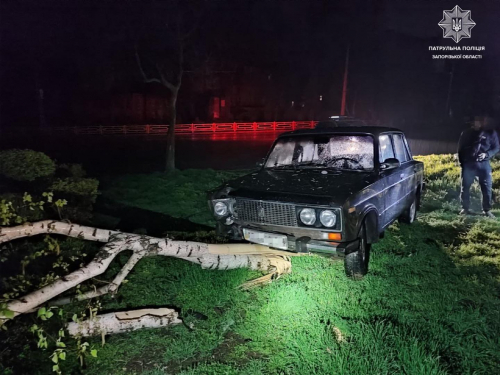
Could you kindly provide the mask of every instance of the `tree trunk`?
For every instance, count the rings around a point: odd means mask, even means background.
[[[170,118],[169,127],[167,135],[167,144],[166,157],[165,172],[171,172],[175,170],[175,136],[176,114],[176,105],[178,93],[178,88],[176,88],[172,93],[170,104]]]
[[[289,254],[282,251],[276,251],[260,245],[248,244],[226,244],[214,245],[202,243],[185,241],[175,241],[165,238],[158,238],[135,234],[123,233],[61,222],[47,221],[36,222],[13,227],[6,227],[0,228],[0,244],[16,239],[45,233],[62,235],[106,243],[91,262],[86,265],[42,288],[17,299],[9,301],[5,307],[13,313],[13,317],[29,312],[55,297],[89,279],[104,273],[116,256],[123,251],[132,251],[132,255],[112,282],[103,287],[72,297],[65,297],[54,302],[55,306],[68,303],[74,300],[83,300],[110,293],[115,293],[125,278],[141,258],[148,256],[168,256],[178,258],[199,264],[203,269],[214,269],[225,270],[239,268],[247,268],[272,274],[276,277],[291,272],[291,264]],[[272,277],[262,278],[255,283],[247,283],[246,287],[270,281]],[[0,313],[0,325],[9,319]]]
[[[96,316],[95,318],[80,322],[72,322],[67,325],[68,332],[72,336],[91,336],[133,331],[138,329],[147,328],[154,328],[183,323],[178,317],[178,313],[175,310],[167,308],[154,308],[152,309],[146,309],[121,312],[114,312]]]

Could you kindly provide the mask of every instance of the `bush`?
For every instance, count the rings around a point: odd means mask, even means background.
[[[42,152],[38,152],[31,150],[20,150],[14,149],[0,152],[0,174],[17,181],[33,181],[38,178],[52,176],[56,169],[55,162]]]
[[[99,181],[95,179],[89,178],[68,177],[54,180],[47,190],[54,192],[55,197],[62,199],[66,199],[68,203],[64,208],[59,211],[60,215],[72,221],[79,222],[81,223],[90,220],[92,216],[92,208],[98,194]]]
[[[84,177],[86,173],[81,164],[65,164],[57,165],[45,154],[30,150],[18,150],[14,149],[0,152],[0,173],[7,177],[0,188],[0,202],[4,201],[0,207],[0,220],[5,226],[8,221],[17,222],[21,220],[34,221],[44,219],[66,219],[77,222],[87,222],[91,217],[93,208],[98,192],[98,180]],[[50,199],[46,196],[41,196],[50,193]],[[29,202],[25,198],[27,193],[29,197]]]
[[[56,192],[81,196],[86,196],[94,202],[97,195],[99,182],[95,179],[89,178],[65,178],[63,179],[56,179],[49,188],[49,190]]]
[[[86,172],[81,164],[60,164],[57,168],[58,172],[58,176],[61,175],[61,177],[69,177],[82,178],[86,176]]]

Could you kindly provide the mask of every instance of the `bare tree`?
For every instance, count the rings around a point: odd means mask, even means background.
[[[165,165],[165,171],[167,172],[175,170],[175,135],[176,113],[178,93],[182,83],[183,67],[183,48],[181,43],[179,46],[178,69],[175,81],[169,81],[163,73],[159,64],[155,64],[159,78],[149,78],[146,74],[143,68],[137,46],[135,53],[137,62],[142,76],[145,83],[150,83],[155,82],[159,83],[170,91],[171,95],[169,102],[169,126],[167,134],[167,145]]]
[[[135,38],[135,57],[143,83],[153,83],[160,84],[170,92],[169,109],[169,127],[167,135],[165,171],[169,172],[175,170],[175,129],[177,113],[177,101],[185,69],[186,49],[193,49],[195,44],[193,40],[197,31],[202,11],[199,5],[195,7],[190,2],[167,2],[168,8],[155,8],[146,14],[147,18],[142,21],[142,30],[148,29],[144,35],[146,46],[140,45],[140,41]],[[156,27],[144,27],[144,24],[155,24]],[[158,23],[158,22],[158,17],[162,18]],[[157,14],[150,13],[157,12]]]

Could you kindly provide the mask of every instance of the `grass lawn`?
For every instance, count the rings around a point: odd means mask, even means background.
[[[428,192],[418,221],[412,225],[394,224],[379,243],[373,246],[369,273],[361,282],[345,278],[342,261],[319,256],[293,257],[293,272],[264,287],[243,292],[236,287],[254,277],[257,273],[246,270],[220,271],[201,270],[199,266],[178,260],[160,257],[144,259],[135,267],[115,299],[103,298],[103,311],[148,306],[173,306],[179,308],[186,325],[109,336],[104,346],[100,348],[100,337],[91,341],[99,350],[97,358],[89,358],[86,369],[80,371],[72,357],[65,360],[66,372],[90,374],[176,373],[187,374],[447,374],[500,374],[500,220],[458,216],[457,191],[459,172],[451,156],[425,156]],[[205,191],[240,173],[204,170],[179,172],[172,177],[161,174],[127,176],[106,184],[104,196],[122,203],[208,224],[212,224],[205,199]],[[500,165],[497,161],[495,169],[497,195],[500,181]],[[476,210],[479,204],[477,188],[473,196]]]
[[[196,223],[215,226],[212,216],[208,209],[207,200],[207,191],[215,189],[225,181],[240,176],[248,171],[219,171],[208,169],[202,170],[194,170],[178,171],[173,174],[155,173],[140,175],[126,175],[120,178],[105,179],[101,182],[104,187],[103,196],[119,203],[170,215],[175,217],[188,219]]]

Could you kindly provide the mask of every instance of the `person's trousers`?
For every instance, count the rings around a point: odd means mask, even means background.
[[[492,170],[489,161],[483,161],[481,162],[470,162],[462,164],[461,189],[461,199],[462,207],[467,210],[470,208],[470,189],[476,177],[478,177],[482,195],[482,207],[485,212],[491,210],[492,202]]]

